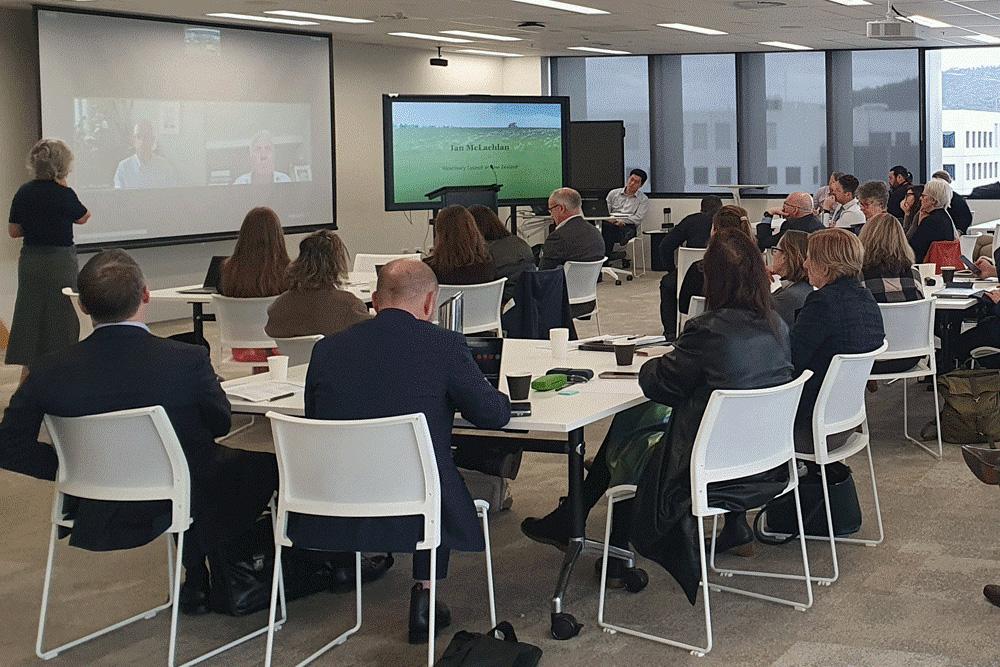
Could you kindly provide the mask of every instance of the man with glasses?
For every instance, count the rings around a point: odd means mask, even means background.
[[[887,205],[889,201],[890,193],[888,188],[884,182],[880,181],[869,181],[858,187],[856,194],[861,210],[865,217],[866,221],[871,220],[874,216],[887,211]]]
[[[605,244],[600,231],[583,217],[581,196],[577,191],[570,188],[561,188],[554,191],[548,198],[548,209],[556,228],[547,237],[543,247],[539,270],[545,270],[560,267],[567,261],[587,262],[600,260],[604,256]]]
[[[772,208],[767,210],[757,228],[758,243],[762,250],[776,245],[785,232],[792,230],[810,233],[823,229],[823,225],[816,217],[813,212],[813,200],[810,194],[805,192],[793,192],[786,197],[781,207]],[[777,235],[772,233],[772,219],[776,216],[784,217],[784,220]]]

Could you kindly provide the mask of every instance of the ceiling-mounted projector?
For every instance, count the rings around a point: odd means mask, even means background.
[[[890,18],[867,22],[867,38],[885,41],[918,41],[926,39],[926,31],[924,26],[911,22]]]

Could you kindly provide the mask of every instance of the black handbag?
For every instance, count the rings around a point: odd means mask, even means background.
[[[518,641],[511,624],[505,621],[500,623],[486,634],[464,631],[460,631],[455,634],[441,658],[435,663],[437,667],[535,667],[541,659],[542,650],[535,646]]]
[[[838,462],[826,465],[828,489],[831,505],[831,512],[835,536],[843,537],[858,532],[863,522],[856,489],[851,471],[847,465]],[[757,540],[766,544],[785,544],[799,537],[794,495],[790,492],[769,502],[755,517],[754,532]],[[822,489],[822,479],[817,469],[799,478],[799,493],[802,507],[803,525],[807,536],[827,537],[829,533]],[[776,538],[762,534],[761,525],[765,520],[767,532],[785,534],[785,538]]]

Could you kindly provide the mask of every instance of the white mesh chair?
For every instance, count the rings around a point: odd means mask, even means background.
[[[820,468],[828,530],[828,536],[821,537],[807,536],[807,538],[828,541],[830,546],[833,572],[832,577],[812,577],[818,584],[828,586],[839,578],[839,568],[835,544],[839,542],[877,546],[885,539],[870,446],[870,440],[865,403],[865,388],[875,359],[887,351],[889,344],[885,341],[878,349],[868,353],[834,356],[819,392],[812,418],[814,449],[812,454],[796,453],[797,458],[815,462]],[[878,539],[835,537],[827,481],[826,466],[832,463],[843,461],[862,450],[866,450],[868,460],[878,532]],[[852,431],[846,442],[832,451],[828,450],[828,438],[832,435]]]
[[[278,296],[250,298],[235,298],[212,294],[212,304],[219,330],[221,348],[276,348],[276,342],[264,332],[268,317],[267,310]],[[262,362],[238,362],[231,358],[223,360],[223,364],[236,364],[244,367],[251,366],[260,366]]]
[[[420,259],[420,253],[400,254],[368,254],[360,253],[355,256],[352,271],[356,273],[376,273],[376,267],[383,265],[397,259]]]
[[[704,313],[706,306],[706,297],[700,296],[692,296],[689,306],[688,320]]]
[[[934,297],[916,301],[879,304],[888,346],[887,350],[875,359],[876,362],[919,357],[919,361],[909,370],[895,373],[871,373],[870,380],[900,380],[903,387],[903,422],[904,438],[940,459],[943,453],[939,411],[939,398],[936,389],[936,359],[933,330],[934,324]],[[934,388],[935,418],[938,448],[936,452],[911,436],[908,430],[908,411],[907,380],[929,376],[932,378]]]
[[[799,495],[793,435],[795,414],[804,384],[813,373],[805,371],[800,377],[786,384],[771,388],[751,390],[715,390],[710,398],[696,436],[692,452],[690,475],[692,509],[698,528],[701,576],[706,636],[706,646],[702,647],[653,635],[606,622],[604,616],[609,545],[615,503],[634,498],[636,486],[622,484],[606,492],[609,502],[605,532],[598,616],[599,625],[607,632],[620,632],[688,650],[699,658],[711,651],[713,644],[709,591],[725,591],[786,605],[802,611],[812,606],[813,597]],[[719,516],[727,511],[710,506],[708,486],[712,483],[740,478],[768,471],[782,465],[788,466],[789,482],[780,495],[790,492],[794,494],[799,530],[803,575],[729,570],[718,570],[721,574],[772,578],[805,580],[806,601],[788,600],[741,589],[710,584],[704,548],[705,541],[704,518],[713,517],[713,534],[710,548],[714,567],[715,533]],[[747,423],[754,423],[754,429],[747,429]]]
[[[81,340],[89,336],[93,331],[93,324],[89,315],[84,314],[80,307],[79,298],[79,294],[69,287],[65,287],[60,292],[70,298],[80,322],[80,330],[79,337]]]
[[[430,550],[430,572],[436,572],[436,550],[441,540],[441,496],[439,475],[431,438],[423,413],[368,420],[338,421],[304,419],[269,412],[279,472],[278,500],[275,524],[275,577],[271,595],[270,624],[275,620],[278,575],[281,548],[294,546],[287,534],[288,512],[320,516],[357,517],[423,516],[424,540],[416,544],[416,550]],[[356,619],[354,625],[300,663],[305,665],[346,640],[360,629],[362,621],[361,552],[355,554]],[[491,628],[496,622],[491,554],[487,515],[490,504],[477,499],[476,508],[482,523],[486,545],[487,583]],[[435,662],[435,614],[430,613],[427,659],[429,667]],[[271,665],[274,635],[269,631],[266,652],[266,666]],[[430,609],[435,609],[437,584],[431,581]]]
[[[591,262],[584,262],[568,261],[563,264],[569,305],[575,305],[593,302],[594,306],[592,310],[586,314],[574,317],[575,321],[593,316],[597,325],[598,333],[601,333],[598,311],[597,294],[597,282],[607,257]]]
[[[274,338],[276,345],[280,353],[289,357],[289,366],[308,364],[311,358],[312,349],[317,342],[323,339],[324,335],[309,335],[287,338]]]
[[[463,294],[462,302],[463,310],[463,334],[473,334],[494,331],[502,338],[501,312],[503,292],[507,277],[486,283],[467,285],[440,285],[437,303],[438,307],[449,298],[460,292]]]
[[[626,242],[625,247],[626,256],[630,258],[631,262],[631,268],[618,268],[606,266],[602,268],[602,273],[615,281],[615,285],[621,285],[621,276],[625,276],[626,280],[630,281],[643,275],[646,273],[645,247],[642,233],[640,231],[637,236],[630,239]],[[638,270],[641,264],[642,270]]]
[[[51,521],[51,527],[36,645],[37,657],[48,660],[73,647],[142,619],[151,619],[160,611],[171,608],[167,664],[171,667],[175,664],[178,606],[185,533],[192,523],[190,512],[191,490],[189,468],[178,439],[163,407],[155,406],[81,417],[68,418],[45,415],[45,424],[52,438],[59,462]],[[168,593],[166,602],[129,618],[52,649],[43,649],[46,617],[51,587],[57,536],[60,528],[72,528],[73,520],[64,518],[63,506],[67,496],[92,500],[129,502],[162,500],[171,502],[172,523],[166,530],[167,546]],[[263,627],[184,664],[194,665],[267,632],[269,627]],[[284,623],[284,591],[279,591],[283,612],[280,622]]]
[[[677,299],[679,304],[681,288],[683,284],[686,273],[695,262],[703,259],[706,249],[702,248],[697,248],[679,247],[677,250]],[[679,336],[684,324],[689,316],[680,312],[678,306],[677,317],[677,329],[676,334]]]

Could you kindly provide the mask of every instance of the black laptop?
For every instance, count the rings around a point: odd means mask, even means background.
[[[213,294],[217,293],[221,277],[221,266],[228,256],[213,256],[210,263],[202,288],[195,288],[179,290],[180,294]]]
[[[584,199],[582,203],[582,211],[585,218],[604,218],[611,217],[606,199],[596,198],[594,199]]]
[[[486,378],[494,388],[499,388],[500,373],[503,344],[503,338],[493,337],[466,337],[467,344],[474,359]]]

